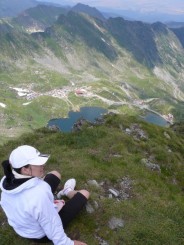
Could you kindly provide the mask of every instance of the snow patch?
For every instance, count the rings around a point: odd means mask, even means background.
[[[7,106],[5,104],[0,102],[0,106],[4,108]]]
[[[31,92],[27,89],[14,87],[9,87],[15,90],[17,92],[18,96],[22,97],[27,96],[29,96],[27,95]]]
[[[21,97],[28,95],[26,94],[28,93],[18,92],[18,95]]]
[[[31,103],[33,102],[28,102],[21,104],[25,106],[30,104]]]
[[[12,89],[17,90],[15,91],[20,92],[29,93],[29,90],[26,89],[13,87]]]

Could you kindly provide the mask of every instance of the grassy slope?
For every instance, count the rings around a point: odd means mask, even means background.
[[[182,134],[178,135],[169,128],[162,128],[140,121],[133,117],[129,118],[115,115],[116,116],[108,116],[104,125],[91,127],[85,126],[83,130],[79,132],[66,134],[48,131],[45,129],[36,130],[33,134],[27,134],[15,141],[9,142],[5,146],[0,148],[0,156],[1,160],[5,159],[13,148],[21,144],[29,144],[35,146],[42,152],[51,153],[51,158],[47,165],[47,170],[56,169],[62,173],[63,184],[69,177],[75,177],[77,180],[77,188],[87,188],[91,193],[90,202],[96,201],[99,207],[93,214],[89,214],[84,211],[82,213],[68,229],[67,232],[72,238],[84,240],[90,245],[95,245],[99,244],[94,235],[101,237],[111,245],[124,244],[151,244],[166,244],[179,245],[184,243],[183,233],[184,221],[184,198],[182,189],[184,182],[184,168],[183,164],[184,148],[184,139]],[[118,201],[114,198],[108,199],[108,192],[103,189],[97,189],[86,184],[88,180],[95,179],[99,183],[103,181],[110,187],[116,187],[119,180],[126,176],[132,180],[131,198],[124,200]],[[0,212],[0,230],[1,244],[29,244],[28,242],[16,236],[12,230],[8,225],[2,212]],[[129,127],[133,123],[138,123],[148,136],[148,140],[135,140],[132,135],[127,135],[124,130]],[[161,173],[147,169],[141,162],[141,158],[151,157],[155,163],[159,164],[161,168]],[[125,227],[113,231],[108,228],[108,222],[112,216],[125,220]],[[165,131],[171,137],[169,139],[163,135]],[[114,157],[117,155],[121,157]]]

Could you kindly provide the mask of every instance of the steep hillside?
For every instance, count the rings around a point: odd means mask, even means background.
[[[113,115],[107,115],[101,123],[101,125],[94,125],[84,124],[80,131],[65,134],[60,132],[52,131],[41,129],[34,131],[34,133],[25,135],[15,141],[12,141],[0,148],[0,157],[1,161],[5,160],[13,149],[22,144],[29,144],[37,148],[42,152],[52,154],[46,166],[46,172],[55,169],[61,172],[62,176],[62,183],[60,187],[64,184],[66,180],[72,177],[77,179],[77,189],[84,188],[89,190],[91,194],[88,204],[84,210],[69,227],[66,231],[69,236],[73,239],[78,239],[84,241],[89,245],[98,245],[102,244],[111,245],[123,244],[138,245],[148,244],[152,245],[161,244],[183,245],[184,209],[184,197],[183,193],[184,177],[184,135],[178,132],[176,126],[175,131],[168,128],[163,128],[148,124],[133,117]],[[30,244],[30,242],[17,236],[7,223],[5,216],[0,209],[0,230],[1,244],[23,245]],[[0,168],[0,177],[4,176]]]
[[[183,28],[184,24],[183,23],[183,26],[179,28],[175,28],[171,29],[176,35],[180,41],[183,47],[184,47],[184,26]]]
[[[37,41],[36,41],[29,35],[19,29],[17,29],[9,23],[4,20],[3,19],[0,23],[0,47],[1,53],[0,51],[0,56],[2,59],[5,58],[16,59],[20,59],[24,56],[26,55],[30,56],[32,55],[32,51],[33,49],[35,53],[39,51],[39,45]]]
[[[152,30],[151,26],[152,25],[141,22],[135,21],[127,21],[122,18],[110,18],[107,22],[108,28],[110,32],[120,45],[126,49],[133,54],[135,58],[139,62],[146,66],[151,67],[151,68],[155,66],[155,64],[161,64],[161,61],[154,38],[154,34]]]
[[[25,28],[26,31],[30,33],[35,32],[43,31],[48,27],[52,25],[57,19],[60,14],[65,14],[69,11],[65,8],[58,7],[52,6],[42,5],[38,5],[33,8],[28,9],[23,12],[13,19],[13,24],[17,24],[24,28]]]
[[[103,27],[103,22],[99,20],[94,20],[92,17],[92,19],[85,15],[76,13],[71,11],[65,16],[61,15],[57,22],[57,23],[59,27],[64,29],[64,31],[68,33],[67,35],[70,39],[72,43],[75,43],[75,41],[81,41],[85,43],[89,48],[96,49],[97,52],[100,52],[104,54],[107,58],[111,60],[111,59],[114,60],[117,56],[115,49],[110,41],[110,38],[108,38],[108,34],[107,32]]]

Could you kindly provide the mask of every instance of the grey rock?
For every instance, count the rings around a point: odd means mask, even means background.
[[[148,168],[153,171],[158,171],[160,174],[161,170],[161,169],[159,165],[151,162],[147,159],[143,158],[141,161],[142,165],[143,164]]]
[[[94,208],[97,209],[99,208],[99,206],[97,202],[97,201],[92,202],[94,203]]]
[[[119,192],[119,191],[113,188],[111,188],[110,187],[109,192],[115,196],[116,197],[118,197],[120,193]]]
[[[126,189],[130,189],[132,185],[132,180],[128,177],[125,176],[125,178],[124,176],[120,184],[121,188]]]
[[[138,140],[143,139],[143,140],[147,140],[148,138],[147,134],[145,134],[147,133],[143,131],[138,124],[133,124],[129,127],[131,128],[126,128],[125,131],[126,133],[130,135],[130,134],[133,135],[134,138]]]
[[[178,184],[176,179],[174,178],[173,177],[172,182],[175,186],[176,185]]]
[[[96,212],[95,211],[92,205],[88,202],[86,205],[86,211],[91,214],[92,213]]]
[[[113,197],[113,195],[111,194],[109,194],[109,198],[112,199]]]
[[[131,130],[128,128],[126,128],[125,131],[127,134],[131,134]]]
[[[100,237],[96,235],[95,234],[95,238],[98,240],[99,244],[100,245],[109,245],[109,243],[108,242],[104,240]]]
[[[99,208],[99,206],[97,202],[98,201],[93,200],[95,201],[88,202],[86,205],[86,210],[88,213],[92,213],[96,211],[95,210]]]
[[[87,181],[88,185],[97,187],[98,189],[100,186],[97,182],[96,180],[95,180],[89,180]]]
[[[166,132],[164,132],[164,136],[169,140],[171,139],[170,135]]]
[[[122,219],[114,217],[113,217],[109,220],[108,224],[109,228],[113,230],[115,229],[124,227],[124,222]]]
[[[144,159],[141,159],[141,163],[146,165],[148,161],[146,158],[142,158]]]
[[[122,131],[123,131],[123,127],[121,123],[119,126]]]
[[[154,163],[149,162],[146,164],[146,168],[147,167],[153,171],[156,171],[161,172],[160,166],[159,165]]]
[[[120,158],[123,156],[119,154],[114,154],[113,157]]]
[[[59,127],[56,125],[50,125],[52,126],[48,126],[48,129],[52,131],[60,131]]]
[[[122,200],[126,200],[130,198],[130,194],[123,191],[122,190],[120,196]]]
[[[102,181],[98,184],[101,186],[103,186],[105,182],[106,181]]]

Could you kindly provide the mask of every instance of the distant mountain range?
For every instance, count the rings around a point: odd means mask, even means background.
[[[13,127],[17,132],[45,125],[50,118],[65,116],[69,110],[77,110],[81,106],[98,105],[120,113],[141,114],[146,108],[162,115],[170,113],[174,115],[175,120],[183,120],[184,92],[184,52],[183,27],[172,29],[160,22],[150,24],[139,21],[126,20],[121,17],[105,19],[98,10],[85,5],[78,4],[73,9],[69,9],[53,6],[39,5],[24,11],[16,17],[1,19],[0,24],[0,78],[1,82],[0,93],[0,114],[4,133]],[[82,91],[79,96],[75,91]],[[16,129],[11,124],[20,126]]]
[[[21,12],[28,8],[36,6],[38,4],[36,0],[4,0],[0,0],[0,18],[5,17],[9,17],[18,15]]]
[[[154,11],[150,12],[134,10],[128,10],[130,9],[124,10],[119,10],[117,9],[116,11],[112,12],[112,10],[101,8],[100,7],[100,11],[104,14],[105,17],[122,17],[126,19],[133,20],[137,20],[149,23],[153,23],[159,21],[164,23],[171,22],[184,22],[184,16],[182,13],[176,15],[162,12]]]
[[[137,20],[145,22],[151,23],[159,21],[165,23],[176,23],[176,27],[177,26],[177,22],[184,22],[184,18],[183,14],[177,14],[177,15],[165,13],[160,12],[156,11],[149,12],[141,11],[136,10],[136,11],[126,9],[124,10],[119,9],[115,10],[107,9],[109,8],[99,8],[100,12],[97,14],[98,18],[101,16],[101,18],[120,17],[122,17],[127,20]],[[96,8],[88,7],[90,6],[78,3],[77,5],[71,7],[62,5],[66,2],[64,2],[60,1],[59,3],[55,3],[46,1],[32,0],[0,0],[0,18],[5,17],[9,17],[16,16],[28,8],[37,6],[39,4],[50,6],[60,7],[68,9],[69,11],[72,7],[73,11],[77,11],[81,10],[84,12],[88,11],[88,15],[90,11],[91,12],[96,12]]]
[[[170,29],[165,25],[159,22],[153,24],[149,24],[138,21],[129,21],[122,18],[121,17],[105,19],[101,13],[96,9],[86,5],[78,4],[71,9],[67,9],[59,7],[40,5],[29,9],[18,15],[17,17],[13,18],[12,24],[17,25],[22,28],[25,28],[25,31],[30,32],[44,32],[43,35],[39,34],[41,36],[49,35],[49,38],[53,38],[53,34],[58,36],[58,28],[66,31],[71,40],[76,37],[80,38],[84,42],[90,47],[92,47],[102,53],[110,59],[117,59],[118,53],[111,41],[110,36],[114,38],[121,48],[124,48],[131,53],[138,62],[148,67],[153,67],[156,65],[160,65],[164,63],[163,57],[159,51],[158,41],[155,41],[162,35],[166,37],[173,38],[172,35],[175,34],[179,41],[183,46],[183,28],[181,27],[176,30]],[[183,54],[183,50],[181,48],[180,52],[174,51],[171,60],[175,58],[177,59]],[[63,38],[63,33],[61,33],[61,37]],[[86,16],[93,17],[90,19]]]

